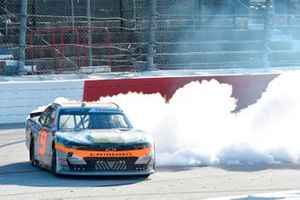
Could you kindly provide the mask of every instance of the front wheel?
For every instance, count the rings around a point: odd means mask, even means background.
[[[145,174],[147,175],[139,175],[140,178],[147,179],[149,178],[150,174]]]
[[[58,176],[57,169],[57,155],[56,150],[54,147],[52,150],[52,154],[51,169],[52,173],[56,176]]]

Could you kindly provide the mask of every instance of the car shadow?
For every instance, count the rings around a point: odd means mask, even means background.
[[[135,176],[63,176],[57,177],[49,171],[42,169],[38,167],[34,167],[28,162],[22,162],[18,163],[14,163],[6,165],[0,166],[0,185],[15,185],[35,187],[102,187],[119,186],[135,184],[141,182],[150,180],[150,178],[141,177]]]
[[[292,164],[265,164],[247,165],[226,165],[217,166],[215,167],[220,168],[228,171],[232,171],[249,172],[253,172],[266,170],[270,169],[274,169],[274,170],[278,169],[278,170],[282,169],[299,170],[300,170],[300,163],[294,163]]]
[[[167,171],[168,172],[174,172],[187,171],[197,169],[210,167],[213,168],[217,168],[222,169],[228,171],[247,172],[254,172],[266,170],[271,169],[276,170],[276,169],[280,170],[283,169],[296,170],[300,170],[300,163],[295,163],[285,164],[279,163],[281,164],[266,164],[240,165],[212,165],[208,166],[208,165],[188,166],[159,166],[157,170],[158,171],[163,172]]]
[[[164,172],[173,172],[188,171],[196,169],[208,167],[207,165],[200,165],[196,166],[159,166],[157,169],[157,171]]]

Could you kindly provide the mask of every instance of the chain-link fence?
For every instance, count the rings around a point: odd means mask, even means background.
[[[300,2],[296,0],[281,1],[277,0],[150,0],[6,0],[0,0],[0,73],[50,73],[73,72],[84,69],[91,72],[152,70],[157,69],[194,69],[262,67],[275,66],[300,66],[300,44],[299,40],[300,20]],[[22,54],[23,46],[25,51],[24,60]],[[23,43],[21,36],[25,36]],[[26,23],[21,22],[25,19]]]
[[[146,14],[147,10],[146,1],[137,2],[136,0],[113,0],[109,1],[105,0],[27,0],[26,19],[27,19],[26,44],[26,53],[25,70],[30,70],[37,73],[44,73],[68,71],[72,72],[84,67],[89,67],[94,66],[93,70],[100,71],[120,70],[124,71],[128,70],[132,70],[132,67],[137,60],[145,60],[144,41],[144,33]],[[0,0],[0,18],[1,22],[0,27],[1,34],[0,38],[2,51],[11,54],[7,59],[12,59],[14,65],[18,65],[17,60],[20,60],[20,36],[23,34],[20,32],[21,22],[22,4],[23,0]],[[3,71],[6,63],[0,68]],[[140,8],[144,5],[145,9]]]
[[[202,69],[221,68],[247,68],[270,67],[289,67],[300,66],[299,35],[299,25],[300,1],[296,0],[289,0],[285,1],[275,0],[230,0],[226,1],[218,0],[189,0],[183,1],[168,0],[164,1],[157,1],[157,12],[158,12],[156,37],[157,39],[155,63],[158,69],[191,69],[198,68]]]
[[[261,58],[260,54],[262,50],[264,25],[260,23],[253,33],[251,26],[251,20],[260,19],[263,23],[265,20],[264,13],[252,13],[250,9],[250,4],[248,0],[232,1],[224,1],[218,0],[214,1],[206,0],[188,0],[179,2],[175,0],[159,1],[158,13],[157,50],[156,62],[159,69],[174,69],[211,68],[234,67],[246,67],[250,65],[261,65]]]
[[[129,40],[132,34],[137,28],[137,21],[135,0],[114,0],[110,1],[102,0],[51,0],[43,1],[33,0],[28,3],[29,41],[27,56],[28,60],[33,65],[38,67],[39,71],[44,70],[67,71],[65,70],[73,71],[82,67],[98,66],[98,70],[111,71],[105,66],[119,66],[124,68],[132,65],[132,60],[136,56],[132,50],[136,45],[136,41]]]
[[[3,1],[1,1],[0,6],[0,36],[1,34],[0,40],[0,44],[2,49],[4,48],[8,48],[15,54],[13,55],[17,55],[18,42],[18,38],[20,21],[20,10],[21,10],[19,1],[7,0]]]

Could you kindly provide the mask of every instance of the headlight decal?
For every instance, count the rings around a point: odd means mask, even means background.
[[[135,164],[139,165],[137,164],[149,164],[152,158],[152,155],[146,155],[148,156],[140,157],[139,157],[135,163]]]

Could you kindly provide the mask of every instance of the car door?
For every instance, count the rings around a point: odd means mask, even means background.
[[[39,158],[40,161],[44,164],[49,166],[51,165],[52,149],[52,144],[55,131],[55,126],[56,112],[55,108],[52,106],[46,109],[42,114],[39,119],[39,121],[41,125],[40,129],[38,133],[37,142],[37,147]]]

